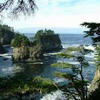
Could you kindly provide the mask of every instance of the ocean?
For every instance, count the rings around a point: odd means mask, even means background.
[[[60,60],[55,57],[56,56],[50,55],[51,56],[45,59],[45,63],[43,64],[25,64],[23,63],[13,64],[11,60],[12,49],[10,48],[8,53],[6,54],[0,54],[0,76],[15,75],[18,73],[20,74],[24,74],[24,75],[32,77],[33,76],[40,76],[38,75],[45,77],[53,78],[52,73],[53,72],[60,69],[52,67],[51,68],[50,64],[54,63],[59,61]],[[59,34],[63,47],[64,48],[66,48],[72,46],[85,45],[89,45],[87,46],[91,45],[92,42],[90,38],[84,38],[84,35],[82,34]],[[85,75],[87,79],[92,80],[93,74],[94,76],[95,68],[93,64],[91,64],[92,67],[87,68],[85,72],[86,75]],[[93,54],[89,54],[88,56],[87,54],[87,58],[90,63],[93,63]],[[35,35],[33,34],[24,34],[30,38],[31,38]],[[7,60],[4,60],[4,58],[7,58]],[[60,70],[62,70],[61,68]]]
[[[63,47],[70,46],[84,45],[91,45],[92,44],[92,40],[88,37],[86,37],[85,39],[84,34],[69,34],[65,33],[67,34],[59,34]],[[34,36],[34,32],[33,34],[31,33],[27,33],[25,34],[28,38],[32,38]]]

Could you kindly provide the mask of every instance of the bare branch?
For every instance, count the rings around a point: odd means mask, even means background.
[[[35,10],[37,7],[34,0],[5,0],[5,2],[1,3],[0,4],[0,13],[2,13],[4,11],[8,11],[11,15],[15,16],[15,17],[20,15],[21,14],[27,15],[34,14]]]

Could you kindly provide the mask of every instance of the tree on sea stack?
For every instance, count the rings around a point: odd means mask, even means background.
[[[85,22],[80,25],[84,26],[90,30],[84,32],[87,34],[85,34],[87,38],[87,36],[91,37],[92,41],[93,39],[93,44],[96,44],[96,48],[95,51],[96,49],[95,60],[96,70],[95,75],[91,84],[90,91],[90,99],[88,100],[98,100],[99,97],[100,99],[100,23],[95,23],[91,22],[93,23]]]
[[[41,45],[42,48],[44,52],[48,52],[57,51],[62,49],[61,41],[59,35],[58,34],[54,34],[56,33],[52,30],[50,30],[44,29],[46,30],[41,30],[37,31],[37,33],[35,35],[34,40],[34,44],[36,44],[37,46],[37,44]]]
[[[30,41],[29,40],[25,35],[17,34],[16,34],[14,39],[13,39],[11,44],[13,48],[14,47],[22,47],[25,46],[23,47],[28,46],[30,45]]]
[[[71,47],[67,48],[67,50],[61,53],[56,54],[59,56],[57,57],[62,57],[67,59],[71,59],[73,63],[73,61],[80,63],[77,65],[71,64],[71,62],[69,63],[65,62],[67,61],[61,62],[57,62],[59,63],[52,64],[52,66],[66,69],[66,68],[70,68],[72,70],[69,72],[60,72],[58,71],[53,73],[54,76],[57,77],[64,78],[68,80],[67,84],[63,86],[64,87],[60,89],[63,90],[67,96],[67,99],[70,100],[87,100],[88,97],[87,96],[88,90],[87,89],[88,81],[84,79],[83,72],[84,67],[85,67],[89,66],[88,62],[85,59],[84,55],[92,51],[86,49],[82,46],[78,46],[80,47]]]

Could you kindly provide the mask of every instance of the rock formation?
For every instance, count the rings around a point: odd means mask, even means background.
[[[12,44],[13,48],[13,53],[12,60],[15,62],[23,62],[27,61],[27,62],[39,60],[43,57],[43,53],[48,52],[56,51],[62,49],[61,41],[58,34],[54,34],[54,32],[50,30],[46,30],[44,31],[42,30],[41,32],[41,30],[37,32],[35,36],[33,41],[29,41],[29,40],[25,35],[17,34],[13,40],[11,44]]]
[[[0,43],[0,54],[7,52],[6,51],[2,45]]]
[[[12,27],[10,27],[7,25],[1,25],[0,23],[0,39],[2,39],[3,46],[4,45],[10,45],[13,38],[14,38],[15,34],[15,33]]]
[[[55,34],[54,31],[50,30],[39,30],[36,34],[34,38],[34,39],[36,43],[36,44],[40,44],[42,47],[44,52],[48,52],[57,51],[62,49],[61,41],[58,34]]]
[[[13,62],[30,62],[39,60],[43,57],[43,53],[41,47],[40,46],[36,46],[34,47],[23,47],[17,48],[13,48],[13,53],[12,58]]]
[[[41,39],[41,44],[43,48],[43,51],[46,52],[50,52],[60,50],[62,49],[61,41],[58,34],[52,34],[54,35],[46,36],[42,36]]]
[[[99,97],[100,99],[100,70],[97,70],[95,73],[95,75],[92,81],[91,85],[89,89],[89,94],[90,92],[89,96],[89,100],[98,100]]]

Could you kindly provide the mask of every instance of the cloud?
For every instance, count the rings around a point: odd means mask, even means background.
[[[10,20],[5,20],[5,22],[17,28],[22,27],[80,27],[79,25],[83,22],[87,21],[88,22],[100,22],[100,0],[36,0],[37,5],[39,10],[37,10],[34,17],[30,17],[26,19],[28,20],[23,19],[23,16],[20,21],[14,21],[10,22]]]

